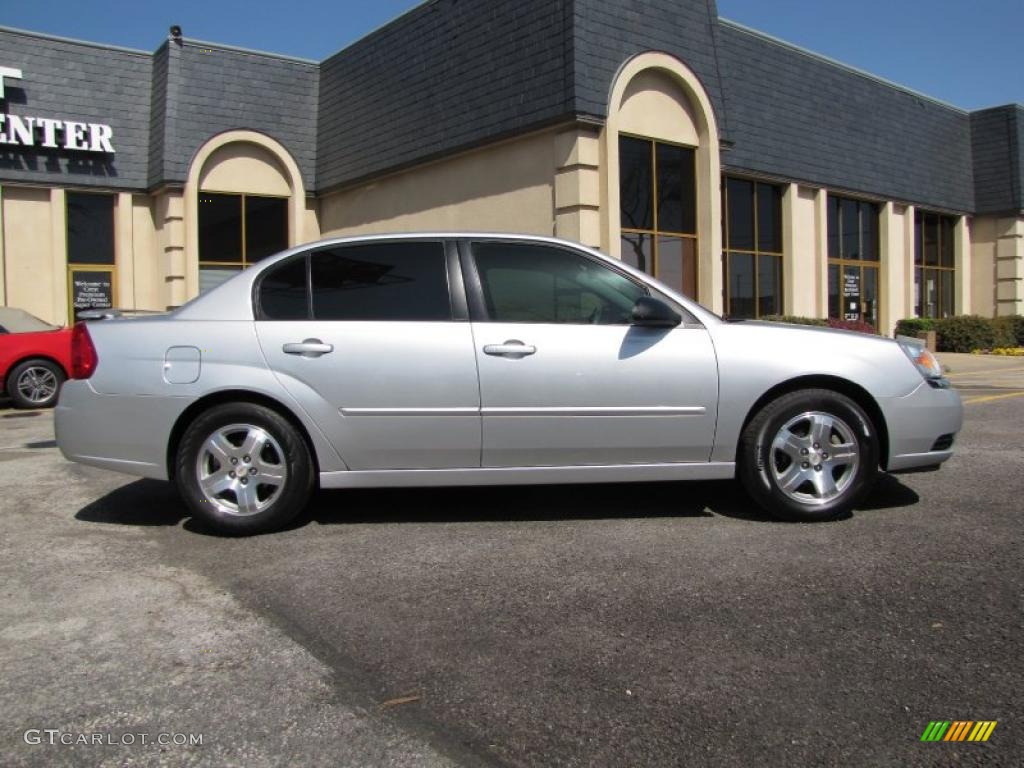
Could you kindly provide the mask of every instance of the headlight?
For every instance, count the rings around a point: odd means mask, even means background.
[[[901,348],[920,373],[930,383],[938,386],[949,385],[943,377],[943,371],[941,365],[935,357],[924,345],[920,340],[900,336],[897,340]]]

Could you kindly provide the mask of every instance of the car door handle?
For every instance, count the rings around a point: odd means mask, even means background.
[[[284,343],[282,349],[285,354],[300,355],[304,357],[313,358],[332,352],[334,348],[332,344],[323,343],[321,340],[314,338],[308,338],[301,342]]]
[[[503,356],[517,359],[531,355],[536,352],[536,347],[531,345],[527,345],[518,340],[513,339],[505,341],[503,344],[490,344],[483,347],[484,354],[495,356]]]

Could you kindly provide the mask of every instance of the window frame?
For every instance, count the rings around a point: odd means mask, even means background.
[[[311,322],[334,323],[371,322],[468,322],[469,312],[456,242],[445,238],[409,237],[405,238],[387,238],[360,240],[350,240],[332,243],[322,243],[266,264],[253,283],[251,297],[254,319],[259,322]],[[452,318],[443,320],[335,320],[317,319],[313,312],[312,261],[317,252],[344,248],[397,242],[402,243],[435,243],[441,245],[445,254],[446,281]],[[305,259],[306,317],[287,319],[267,317],[262,308],[262,285],[269,273],[285,264],[300,259]]]
[[[650,275],[656,279],[660,279],[659,273],[660,263],[660,250],[659,237],[684,239],[692,241],[694,252],[694,284],[699,292],[701,271],[699,226],[700,218],[700,200],[698,192],[698,173],[696,159],[698,147],[678,142],[667,141],[651,137],[624,132],[619,132],[617,140],[625,138],[641,141],[648,145],[651,177],[651,229],[638,228],[623,226],[621,222],[621,202],[618,210],[609,214],[619,217],[619,232],[620,242],[626,234],[647,236],[651,238],[651,249],[650,254],[651,268]],[[657,149],[658,145],[663,145],[680,148],[694,153],[694,233],[686,233],[659,229],[658,174]],[[618,170],[620,186],[622,170],[621,162]],[[697,295],[690,298],[696,301]]]
[[[828,230],[829,210],[826,211],[826,316],[830,319],[844,320],[845,312],[840,312],[839,318],[831,318],[828,292],[829,267],[836,266],[839,270],[840,303],[843,301],[842,291],[845,271],[848,267],[858,268],[860,274],[861,298],[864,294],[863,288],[865,284],[864,273],[865,269],[873,269],[877,288],[877,323],[872,323],[866,319],[863,307],[865,302],[861,299],[859,312],[860,320],[876,327],[881,323],[881,308],[885,306],[885,292],[887,288],[882,280],[881,263],[882,258],[881,241],[881,220],[882,206],[878,201],[841,194],[826,192],[826,205],[831,207],[832,201],[852,201],[860,205],[873,206],[875,214],[875,237],[874,252],[877,257],[873,260],[862,258],[848,258],[842,252],[844,236],[841,210],[837,211],[836,219],[838,230],[836,234],[840,256],[831,257],[827,247],[832,235]],[[864,225],[863,210],[859,208],[859,253],[864,253],[863,240]]]
[[[461,272],[461,282],[464,286],[465,296],[468,301],[469,320],[478,323],[501,323],[523,325],[542,325],[551,323],[524,321],[500,321],[492,319],[487,309],[482,283],[476,266],[473,246],[478,243],[501,243],[515,245],[545,247],[583,258],[624,278],[641,289],[646,296],[652,296],[663,301],[679,314],[683,320],[679,328],[704,326],[685,306],[616,265],[587,251],[559,243],[508,237],[479,237],[462,239],[457,242]],[[565,323],[559,325],[581,327],[627,328],[632,326],[625,324],[591,326],[590,324]]]
[[[730,317],[730,306],[731,302],[729,261],[731,254],[750,256],[754,259],[754,290],[753,295],[754,317],[742,319],[761,319],[759,288],[761,276],[760,263],[760,256],[769,256],[777,259],[778,280],[780,292],[778,298],[776,315],[785,315],[785,244],[783,234],[783,197],[785,193],[784,185],[764,180],[732,174],[723,174],[721,187],[722,201],[723,309],[723,317]],[[728,182],[730,178],[753,184],[752,209],[753,218],[752,249],[730,248],[730,221],[728,199]],[[760,211],[758,189],[762,186],[779,189],[779,202],[778,235],[780,251],[761,250],[759,225]]]
[[[912,261],[913,277],[917,300],[914,305],[914,313],[916,317],[938,319],[955,315],[957,299],[956,292],[956,228],[960,217],[924,209],[915,209],[914,238]],[[936,278],[940,278],[943,272],[952,282],[952,307],[948,308],[948,314],[943,315],[944,305],[942,289],[937,290],[936,315],[932,316],[919,313],[918,308],[925,309],[924,284],[929,272],[935,273]],[[928,264],[924,253],[926,217],[934,219],[936,228],[936,251],[937,263]],[[952,266],[942,266],[943,234],[943,220],[948,220],[952,239]],[[918,252],[922,253],[920,263],[916,260]]]
[[[248,251],[246,231],[246,198],[252,197],[272,199],[284,201],[285,205],[284,217],[286,250],[291,239],[291,224],[288,207],[290,203],[290,198],[286,196],[259,193],[239,192],[224,192],[212,190],[200,190],[197,194],[197,200],[201,199],[203,195],[213,195],[240,198],[241,210],[240,222],[241,248],[240,260],[236,262],[232,261],[223,261],[203,260],[201,251],[198,255],[198,269],[209,268],[231,269],[237,272],[241,272],[252,265],[262,263],[267,257],[253,261],[248,260]],[[197,220],[197,237],[201,245],[201,225]]]

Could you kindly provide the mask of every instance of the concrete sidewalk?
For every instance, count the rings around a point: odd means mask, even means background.
[[[992,355],[981,355],[950,353],[937,353],[937,357],[946,371],[946,375],[959,390],[1024,390],[1024,357],[1007,357]]]

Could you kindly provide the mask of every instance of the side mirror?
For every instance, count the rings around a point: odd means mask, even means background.
[[[669,328],[678,326],[682,320],[681,316],[662,300],[649,296],[642,296],[637,300],[630,314],[630,323],[636,326],[658,328]]]

